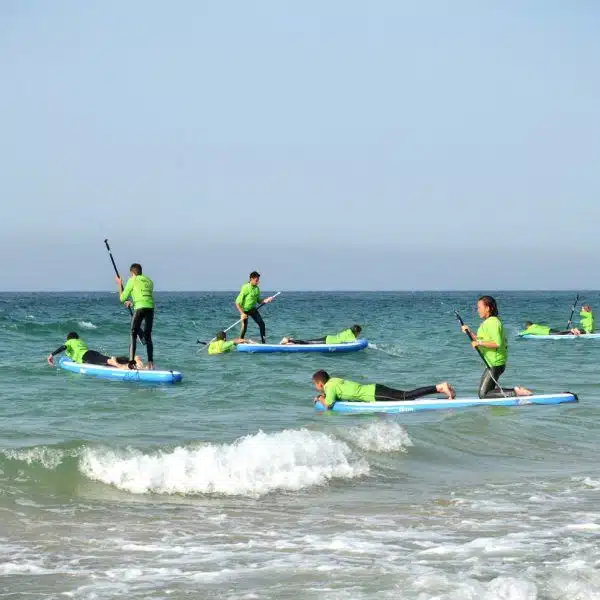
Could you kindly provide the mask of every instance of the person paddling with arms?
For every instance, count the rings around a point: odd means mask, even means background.
[[[478,314],[483,321],[476,334],[466,325],[462,324],[460,329],[470,337],[472,346],[479,352],[487,366],[482,375],[478,392],[479,398],[495,398],[533,395],[531,391],[518,385],[512,389],[502,388],[496,385],[499,377],[505,372],[508,355],[508,346],[503,325],[500,319],[496,301],[493,297],[487,295],[479,297],[477,305]]]
[[[153,294],[154,282],[142,273],[142,266],[138,263],[133,263],[130,268],[130,277],[124,289],[121,278],[117,275],[116,280],[119,287],[120,301],[130,308],[133,302],[134,311],[131,322],[131,330],[129,364],[130,368],[136,368],[135,361],[136,344],[138,335],[145,341],[147,352],[147,369],[153,369],[154,365],[152,333],[155,304]]]
[[[331,409],[336,401],[373,402],[400,401],[410,401],[430,394],[443,393],[450,399],[455,399],[455,392],[452,386],[446,382],[406,391],[392,388],[379,384],[363,384],[331,376],[325,370],[319,370],[313,374],[312,381],[315,387],[321,394],[314,399],[314,403],[319,402],[327,409]]]
[[[235,304],[241,318],[241,324],[240,339],[244,339],[247,329],[248,319],[249,315],[255,322],[259,328],[262,344],[266,343],[266,327],[258,309],[261,305],[271,303],[274,297],[271,296],[261,300],[260,295],[260,289],[258,286],[260,279],[260,275],[256,270],[250,273],[248,282],[242,286],[239,294],[236,299]]]

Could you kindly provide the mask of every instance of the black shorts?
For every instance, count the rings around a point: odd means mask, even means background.
[[[82,362],[88,364],[104,366],[108,366],[108,361],[110,357],[104,355],[94,350],[89,350],[82,356]],[[125,357],[116,357],[117,362],[120,364],[128,364],[129,359]]]

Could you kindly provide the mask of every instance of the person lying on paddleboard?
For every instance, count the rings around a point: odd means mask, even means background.
[[[266,344],[266,327],[258,309],[259,305],[270,303],[274,297],[268,297],[262,300],[260,298],[260,290],[258,286],[260,279],[260,274],[256,271],[252,271],[249,276],[249,281],[243,285],[235,301],[236,307],[240,314],[241,320],[240,340],[244,338],[247,330],[248,316],[252,318],[259,327],[262,343]]]
[[[279,344],[302,344],[306,345],[315,344],[337,344],[353,342],[359,337],[362,330],[360,325],[355,324],[350,328],[333,335],[329,335],[319,338],[305,340],[301,340],[289,337],[284,337]]]
[[[438,384],[406,391],[392,388],[379,384],[363,384],[330,376],[325,370],[319,370],[313,374],[312,381],[315,387],[321,394],[315,398],[313,402],[319,402],[327,408],[331,408],[337,401],[374,402],[393,401],[407,401],[431,394],[440,393],[446,394],[449,399],[455,399],[455,393],[453,388],[447,381]]]
[[[89,350],[86,344],[81,340],[76,332],[70,332],[67,335],[65,344],[59,347],[47,357],[47,361],[50,365],[54,366],[54,356],[63,352],[74,362],[80,364],[86,364],[115,367],[121,369],[129,369],[129,359],[125,357],[106,356],[94,350]],[[143,370],[144,366],[140,356],[135,357],[136,368]]]
[[[498,388],[495,383],[505,370],[508,356],[508,347],[505,332],[499,314],[495,299],[490,296],[480,296],[477,305],[478,314],[483,321],[476,334],[466,325],[461,326],[462,331],[467,333],[471,338],[473,348],[479,349],[488,367],[482,374],[478,392],[479,398],[492,398],[522,396],[531,395],[531,391],[518,385],[512,389]]]
[[[256,343],[252,341],[240,338],[230,341],[226,340],[226,331],[220,331],[215,335],[215,340],[210,343],[208,347],[208,354],[212,355],[226,353],[234,350],[238,344],[245,344]]]
[[[578,328],[574,328],[570,331],[575,335],[582,335],[594,333],[595,327],[595,320],[593,314],[592,309],[590,305],[587,304],[582,306],[580,313],[580,322]]]
[[[572,335],[572,330],[563,331],[552,329],[548,326],[534,323],[530,321],[526,321],[524,324],[524,329],[518,333],[522,336],[525,335]]]
[[[142,266],[138,263],[133,263],[130,267],[130,276],[124,289],[121,278],[117,275],[116,280],[119,287],[120,301],[127,306],[133,305],[134,310],[131,322],[130,339],[130,351],[129,362],[130,368],[135,368],[135,357],[137,337],[141,336],[146,344],[147,356],[147,369],[153,369],[153,348],[152,333],[155,304],[153,294],[153,281],[142,273]],[[144,325],[142,330],[142,321]]]

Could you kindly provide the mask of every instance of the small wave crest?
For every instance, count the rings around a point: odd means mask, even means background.
[[[132,449],[120,451],[104,448],[84,448],[79,464],[80,471],[87,477],[132,493],[195,494],[216,494],[258,497],[274,491],[293,491],[324,484],[334,478],[349,479],[359,477],[369,472],[369,465],[364,459],[354,456],[352,450],[345,442],[322,433],[301,429],[268,434],[261,431],[239,439],[231,444],[209,444],[193,447],[178,447],[171,450],[146,453]]]
[[[405,429],[397,422],[390,420],[378,420],[378,421],[341,431],[338,435],[352,444],[358,446],[361,450],[380,453],[395,452],[407,452],[407,448],[413,446],[413,443]]]
[[[77,457],[81,450],[76,448],[70,449],[55,448],[50,446],[37,446],[35,447],[17,450],[3,450],[2,453],[9,460],[21,461],[31,465],[39,464],[46,469],[52,470],[58,467],[62,463],[65,458],[72,457]]]
[[[97,326],[95,325],[91,322],[82,320],[83,321],[78,321],[78,325],[83,328],[86,329],[97,329]]]

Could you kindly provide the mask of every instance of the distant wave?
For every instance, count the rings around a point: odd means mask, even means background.
[[[97,329],[97,326],[92,323],[93,322],[87,321],[79,321],[78,324],[81,327],[87,329]]]

